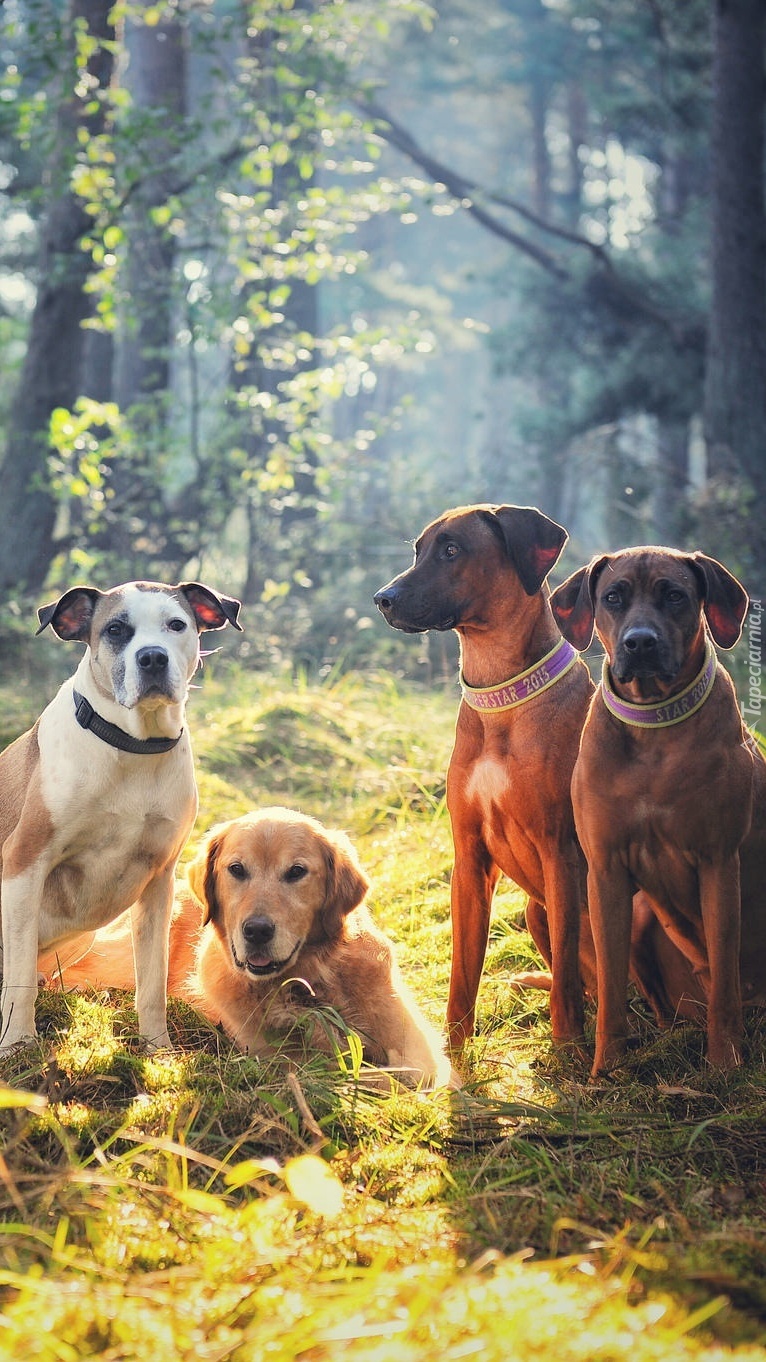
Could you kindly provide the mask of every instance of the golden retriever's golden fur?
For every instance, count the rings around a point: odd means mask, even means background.
[[[391,942],[375,925],[363,900],[369,886],[349,839],[309,817],[281,808],[268,808],[214,828],[187,873],[191,890],[179,893],[171,927],[169,991],[188,1000],[212,1021],[219,1022],[242,1050],[262,1056],[301,1034],[303,1043],[331,1051],[333,1044],[332,1013],[361,1038],[366,1061],[395,1070],[398,1078],[427,1087],[457,1083],[436,1030],[427,1022],[401,975]],[[98,936],[82,959],[62,970],[63,985],[82,983],[124,988],[134,987],[128,938],[119,923]]]

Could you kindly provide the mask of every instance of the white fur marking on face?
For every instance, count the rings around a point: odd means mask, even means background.
[[[95,615],[91,643],[94,672],[111,689],[118,703],[130,710],[143,702],[150,706],[182,703],[198,660],[198,634],[194,617],[187,604],[179,598],[162,591],[147,591],[130,584],[117,595],[108,595],[100,601]],[[167,655],[167,666],[160,679],[149,677],[138,663],[139,654],[146,648],[162,649]],[[123,621],[127,638],[110,642],[107,632],[110,621]],[[175,629],[170,626],[177,621],[183,621],[185,629]]]

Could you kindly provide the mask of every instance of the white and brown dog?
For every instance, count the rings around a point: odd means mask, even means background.
[[[39,610],[40,632],[49,624],[60,638],[88,645],[75,674],[67,680],[34,726],[0,755],[0,836],[3,969],[1,1050],[34,1036],[38,971],[48,973],[73,937],[80,951],[88,944],[83,938],[130,908],[136,971],[136,1003],[141,1034],[153,1048],[169,1045],[166,1017],[168,939],[176,863],[195,821],[197,802],[191,745],[183,719],[188,685],[200,662],[199,633],[238,624],[239,602],[198,583],[166,584],[134,581],[104,593],[92,587],[73,587],[56,602]]]

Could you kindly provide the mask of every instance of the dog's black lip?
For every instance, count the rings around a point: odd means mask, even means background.
[[[626,684],[634,680],[656,680],[664,685],[672,684],[676,676],[675,672],[669,672],[663,668],[635,667],[628,666],[621,670],[613,669],[617,680],[621,684]]]
[[[234,939],[230,939],[230,945],[233,961],[238,969],[243,970],[256,977],[265,977],[282,972],[288,967],[301,949],[303,942],[300,938],[290,953],[284,960],[273,960],[265,965],[254,965],[248,959],[240,960],[234,945]]]
[[[427,628],[404,623],[394,622],[389,619],[388,622],[391,626],[401,632],[412,635],[421,634],[428,632]]]
[[[399,620],[386,616],[389,625],[399,631],[408,634],[423,634],[430,631],[445,632],[455,628],[458,622],[457,615],[453,614],[441,620],[436,620],[420,624]]]
[[[172,698],[172,688],[166,684],[164,685],[155,683],[146,686],[141,690],[140,697],[141,700],[153,697]]]

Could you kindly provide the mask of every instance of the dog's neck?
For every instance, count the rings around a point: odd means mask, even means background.
[[[83,696],[103,719],[121,729],[135,739],[141,741],[158,738],[165,739],[177,739],[184,727],[185,717],[185,705],[181,703],[172,704],[154,701],[128,708],[116,701],[114,697],[99,684],[90,667],[90,655],[87,649],[72,679],[73,689]]]
[[[472,709],[479,712],[506,711],[515,709],[538,696],[552,686],[571,669],[577,659],[577,653],[568,641],[561,638],[544,657],[527,669],[508,678],[500,685],[484,688],[470,687],[461,675],[461,689],[463,701]]]
[[[717,670],[717,658],[712,643],[708,642],[707,649],[702,667],[690,683],[682,688],[676,684],[667,696],[658,703],[643,700],[637,703],[624,698],[625,691],[635,694],[636,686],[616,688],[613,681],[607,659],[605,658],[600,692],[603,702],[610,713],[623,724],[637,730],[663,729],[677,725],[697,713],[711,694]]]
[[[460,667],[462,677],[471,688],[487,688],[501,685],[509,679],[525,671],[550,653],[561,640],[561,635],[553,617],[548,600],[549,594],[546,587],[535,596],[525,598],[523,610],[511,599],[508,610],[499,609],[491,624],[457,628],[460,644]]]
[[[696,681],[713,651],[713,645],[705,630],[701,628],[697,637],[688,649],[681,668],[675,676],[667,680],[655,675],[636,677],[628,681],[621,681],[615,674],[615,669],[605,639],[600,637],[605,652],[609,687],[619,699],[630,704],[641,705],[662,704],[673,699]]]

